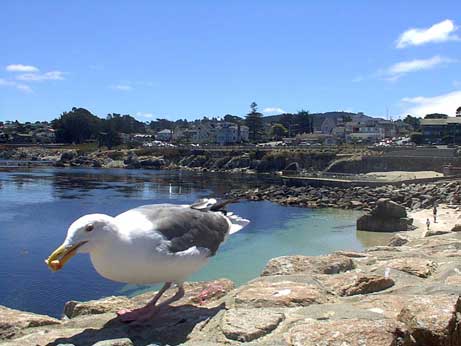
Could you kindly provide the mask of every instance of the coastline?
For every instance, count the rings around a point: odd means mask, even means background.
[[[224,279],[186,284],[186,296],[156,318],[137,327],[119,323],[114,312],[118,309],[142,305],[150,299],[152,292],[130,298],[119,296],[84,302],[69,301],[64,308],[64,317],[60,319],[0,307],[0,322],[3,327],[0,337],[6,346],[17,346],[26,344],[43,345],[142,345],[146,344],[163,345],[291,345],[295,346],[342,341],[353,345],[368,344],[376,346],[387,345],[461,345],[461,288],[461,261],[459,257],[461,246],[461,232],[450,232],[461,218],[459,209],[444,205],[439,205],[439,222],[431,225],[432,234],[428,234],[423,220],[432,215],[432,210],[411,211],[409,216],[415,219],[416,230],[396,233],[387,246],[373,246],[360,253],[344,250],[321,256],[292,255],[275,258],[269,261],[259,277],[237,288],[231,281]],[[201,296],[202,289],[214,287],[209,295]]]

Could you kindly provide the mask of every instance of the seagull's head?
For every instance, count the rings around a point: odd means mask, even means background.
[[[67,261],[77,253],[89,253],[98,247],[105,239],[117,230],[112,217],[102,214],[91,214],[81,217],[72,223],[68,229],[66,237],[62,245],[57,248],[45,261],[52,271],[56,271],[62,268]]]

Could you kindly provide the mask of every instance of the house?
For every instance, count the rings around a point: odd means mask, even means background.
[[[248,141],[249,132],[249,128],[245,125],[241,125],[228,122],[223,122],[219,124],[216,133],[216,143],[222,145],[239,143]]]
[[[385,131],[384,127],[379,125],[379,119],[366,119],[364,120],[349,122],[345,123],[346,142],[355,142],[370,143],[374,143],[381,140],[385,137]]]
[[[423,142],[430,144],[441,144],[443,143],[448,144],[457,143],[461,143],[461,117],[447,117],[449,118],[427,119],[421,119],[421,130],[423,137]]]
[[[329,117],[326,117],[322,123],[320,127],[320,129],[321,133],[326,134],[331,134],[333,130],[336,126],[336,122],[333,118]]]
[[[318,133],[302,133],[304,134],[297,135],[295,139],[297,144],[302,145],[312,145],[316,144],[327,145],[336,145],[340,143],[340,140],[336,137],[332,135],[328,134]]]
[[[165,129],[160,131],[155,135],[155,137],[156,139],[162,141],[171,141],[173,136],[173,131],[169,129]]]

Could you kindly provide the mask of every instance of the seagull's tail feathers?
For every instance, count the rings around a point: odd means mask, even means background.
[[[192,209],[203,210],[212,210],[211,208],[217,204],[217,200],[213,198],[207,199],[209,198],[205,198],[197,201],[190,206]]]
[[[250,223],[250,221],[241,217],[230,212],[228,212],[225,216],[227,219],[229,223],[230,228],[229,230],[229,234],[232,234],[238,232]]]
[[[194,209],[205,211],[209,211],[222,213],[224,217],[225,217],[229,224],[229,234],[235,233],[239,231],[243,228],[250,223],[250,221],[232,213],[233,212],[228,212],[225,208],[228,204],[235,203],[239,201],[238,199],[231,199],[218,203],[216,199],[211,198],[209,199],[205,198],[200,200],[189,206]]]

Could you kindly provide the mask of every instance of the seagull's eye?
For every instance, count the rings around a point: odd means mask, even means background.
[[[93,224],[88,224],[85,229],[87,232],[91,232],[94,228]]]

